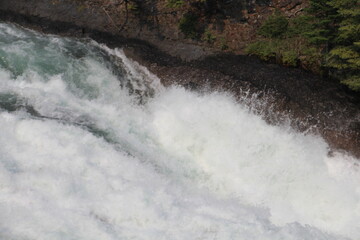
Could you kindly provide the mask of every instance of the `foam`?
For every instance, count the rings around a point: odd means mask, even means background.
[[[131,61],[118,49],[112,50],[93,42],[80,42],[27,32],[10,25],[0,24],[10,34],[14,32],[19,41],[32,39],[33,45],[17,49],[34,55],[19,75],[12,74],[10,69],[0,68],[0,94],[11,94],[23,100],[16,111],[9,112],[0,109],[0,234],[5,239],[22,240],[75,239],[79,240],[142,239],[327,239],[360,239],[360,193],[358,160],[341,153],[329,156],[327,143],[318,136],[300,134],[284,126],[270,126],[259,116],[253,115],[247,106],[237,104],[233,98],[223,93],[198,94],[179,87],[163,88],[157,78],[137,63]],[[147,99],[139,105],[138,97],[128,91],[124,82],[130,82],[140,92],[150,91],[155,94],[143,94]],[[50,57],[49,62],[58,62],[59,66],[49,68],[37,63],[46,61],[45,57]],[[4,41],[0,49],[16,43]],[[26,109],[24,105],[32,107],[37,114]],[[60,56],[56,61],[51,58],[56,53]],[[114,70],[117,66],[123,69],[120,73]]]

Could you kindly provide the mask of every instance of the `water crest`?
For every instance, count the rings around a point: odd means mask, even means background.
[[[177,86],[164,88],[158,79],[145,68],[127,58],[120,49],[110,49],[91,40],[80,40],[44,35],[8,24],[1,23],[0,31],[0,238],[16,240],[62,240],[169,239],[356,239],[360,239],[360,174],[356,159],[341,153],[328,154],[328,145],[318,136],[304,135],[284,126],[270,126],[259,116],[252,113],[248,106],[239,104],[227,93],[195,93]]]

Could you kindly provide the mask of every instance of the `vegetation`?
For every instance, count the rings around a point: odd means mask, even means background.
[[[210,44],[213,44],[216,40],[216,36],[209,30],[211,29],[206,29],[203,35],[203,36],[202,40]]]
[[[128,10],[135,12],[138,12],[139,11],[139,7],[138,3],[134,2],[136,3],[129,3],[128,6]]]
[[[274,15],[270,16],[260,28],[258,32],[261,35],[268,38],[281,38],[286,34],[288,27],[289,23],[286,17],[285,17],[278,12],[277,11]]]
[[[309,41],[305,38],[305,33],[311,30],[313,30],[306,17],[301,17],[293,19],[289,21],[286,17],[277,12],[266,20],[257,33],[265,38],[249,45],[246,49],[247,53],[258,56],[262,59],[267,61],[271,60],[288,66],[295,67],[302,63],[306,63],[305,67],[314,71],[319,71],[319,65],[317,59],[320,55],[320,50],[313,47]]]
[[[186,2],[195,3],[199,3],[197,2],[203,3],[207,1],[208,0],[186,0],[188,1],[184,0],[167,0],[167,6],[171,8],[178,8],[182,7],[185,3]]]
[[[337,33],[334,38],[334,43],[332,48],[327,56],[327,66],[334,69],[337,69],[342,77],[342,83],[346,84],[351,89],[360,91],[360,5],[357,0],[334,0],[329,2],[330,6],[337,10],[339,21],[337,28]]]
[[[185,2],[184,0],[167,0],[167,6],[171,8],[178,8],[183,6]]]
[[[263,60],[276,62],[291,67],[299,66],[318,73],[327,74],[336,78],[351,89],[360,91],[360,7],[359,0],[309,0],[309,6],[302,15],[292,18],[286,17],[276,10],[258,29],[259,40],[247,46],[246,50],[248,54],[259,56]],[[226,39],[207,28],[209,13],[219,12],[217,8],[219,0],[166,0],[167,6],[174,9],[170,12],[156,13],[157,14],[174,14],[174,12],[182,12],[185,4],[191,8],[181,18],[178,25],[180,31],[188,38],[200,40],[224,50],[229,49]],[[125,19],[121,25],[112,22],[121,32],[128,22],[128,15],[140,13],[141,7],[147,0],[121,0],[125,7]],[[107,11],[103,9],[107,15],[111,18]]]
[[[197,28],[198,20],[198,16],[193,13],[189,12],[190,13],[187,13],[180,19],[179,26],[180,31],[184,34],[186,38],[190,38],[195,39],[199,38],[199,32]]]
[[[357,0],[310,0],[306,14],[292,19],[289,19],[276,12],[265,21],[259,29],[258,33],[263,39],[248,45],[246,51],[252,55],[256,55],[265,60],[273,60],[288,66],[296,66],[301,63],[306,68],[319,72],[322,69],[331,74],[349,87],[354,90],[360,91],[360,6]]]
[[[225,38],[223,37],[221,37],[220,40],[220,49],[224,51],[229,49],[229,46],[228,46]]]

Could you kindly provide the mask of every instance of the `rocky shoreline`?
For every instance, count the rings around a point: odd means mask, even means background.
[[[102,16],[98,18],[87,11],[81,11],[82,16],[77,16],[76,12],[66,11],[72,7],[71,2],[66,8],[62,5],[50,4],[46,7],[51,9],[41,9],[38,5],[22,0],[15,0],[9,5],[4,0],[0,0],[0,20],[12,22],[43,32],[75,37],[89,37],[110,47],[121,47],[129,57],[148,67],[150,71],[158,75],[164,85],[178,84],[190,89],[200,91],[227,91],[234,95],[238,100],[250,104],[251,99],[256,98],[265,101],[266,105],[252,105],[254,111],[264,116],[267,121],[273,124],[277,124],[290,118],[292,126],[301,131],[313,131],[322,135],[333,149],[344,150],[360,158],[360,96],[348,91],[345,87],[300,69],[282,67],[274,64],[267,64],[255,58],[227,53],[218,53],[196,45],[180,43],[168,40],[160,41],[156,44],[139,39],[115,33],[113,30],[99,27],[99,21],[109,21]],[[60,20],[62,19],[78,18],[83,20],[78,20],[73,22]]]

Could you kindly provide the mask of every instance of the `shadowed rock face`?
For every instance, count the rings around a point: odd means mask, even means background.
[[[193,90],[225,90],[231,92],[241,101],[247,102],[246,98],[242,98],[247,92],[258,93],[256,98],[265,99],[269,105],[265,106],[254,106],[254,111],[264,116],[270,123],[275,124],[282,121],[289,116],[292,120],[292,126],[302,131],[309,129],[319,133],[328,141],[331,147],[348,151],[360,158],[360,96],[350,92],[338,84],[318,77],[302,70],[282,67],[272,64],[266,64],[255,58],[230,54],[219,54],[190,43],[155,37],[158,28],[152,31],[145,29],[138,37],[127,32],[118,33],[105,13],[98,11],[90,12],[90,8],[80,11],[78,8],[81,1],[55,0],[50,5],[48,0],[16,0],[10,1],[0,0],[0,17],[4,20],[8,20],[46,32],[78,37],[90,37],[111,47],[123,47],[129,56],[146,66],[160,77],[165,85],[179,84]],[[250,1],[245,3],[254,4],[258,9],[261,4],[268,6],[268,1]],[[185,61],[174,56],[181,56],[189,61]],[[279,1],[275,4],[285,3],[285,1]],[[293,4],[297,1],[289,1]]]

